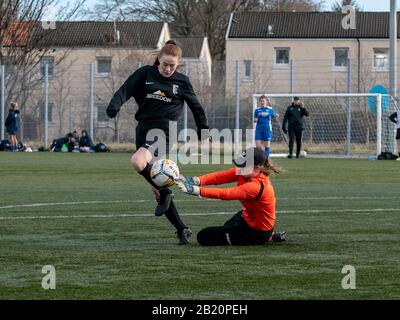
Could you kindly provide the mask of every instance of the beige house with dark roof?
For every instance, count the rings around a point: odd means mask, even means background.
[[[208,41],[206,37],[202,37],[188,36],[186,37],[178,36],[174,38],[182,48],[183,52],[183,72],[188,74],[188,75],[192,81],[193,86],[200,89],[206,86],[210,86],[211,84],[212,60],[209,46]]]
[[[286,13],[264,12],[250,12],[248,13],[235,13],[231,15],[226,37],[227,89],[227,94],[235,94],[235,62],[239,61],[241,81],[241,96],[245,97],[257,92],[278,93],[317,93],[352,92],[367,92],[376,84],[381,84],[388,88],[389,40],[389,13],[381,12],[360,12],[356,14],[356,29],[344,29],[341,22],[345,16],[339,13],[327,12]]]
[[[39,27],[33,30],[32,36],[40,40],[40,45],[47,50],[37,71],[37,78],[44,77],[44,65],[48,63],[49,71],[49,140],[74,130],[89,130],[90,102],[89,104],[90,72],[91,64],[93,68],[94,135],[96,140],[110,140],[114,134],[119,141],[132,141],[134,133],[135,122],[134,117],[137,107],[132,99],[122,107],[118,123],[108,118],[105,112],[106,107],[113,94],[128,77],[140,66],[153,63],[156,52],[160,50],[164,43],[171,38],[168,24],[161,22],[111,22],[77,21],[75,22],[56,22],[56,30],[45,30]],[[184,66],[180,71],[188,71],[196,91],[206,90],[211,78],[211,59],[207,39],[203,38],[180,38],[178,42],[182,45]],[[25,130],[25,139],[29,140],[42,139],[44,132],[43,92],[41,84],[29,98],[30,100],[26,111],[25,126],[31,130]]]

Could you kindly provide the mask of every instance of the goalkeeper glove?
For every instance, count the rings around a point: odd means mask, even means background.
[[[185,176],[181,174],[179,177],[179,180],[181,180],[197,186],[201,185],[200,184],[200,179],[196,176],[186,176],[185,178]]]
[[[175,184],[177,185],[181,192],[186,193],[192,195],[200,195],[200,188],[194,184],[189,182],[187,181],[189,180],[185,180],[177,179],[179,180],[175,180]]]

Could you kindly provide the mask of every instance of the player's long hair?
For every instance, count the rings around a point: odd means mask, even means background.
[[[272,176],[272,175],[281,173],[285,172],[285,170],[279,167],[277,167],[273,166],[269,159],[270,158],[267,158],[264,164],[261,168],[261,172],[268,176]]]
[[[166,43],[157,55],[157,56],[153,65],[155,66],[159,66],[160,65],[159,58],[163,56],[164,55],[168,55],[176,57],[178,57],[179,62],[180,61],[182,56],[182,49],[177,45],[176,41],[171,39],[172,40],[168,40]]]

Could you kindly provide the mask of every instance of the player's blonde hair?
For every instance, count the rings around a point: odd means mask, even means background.
[[[261,97],[260,95],[259,101],[262,101],[260,100],[265,99],[267,102],[267,104],[270,104],[270,102],[266,95],[262,95]]]

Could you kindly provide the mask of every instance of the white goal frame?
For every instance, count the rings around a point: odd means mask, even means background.
[[[389,97],[392,102],[391,96],[387,94],[371,93],[289,93],[278,94],[264,93],[260,93],[258,94],[253,94],[252,96],[253,116],[258,103],[258,99],[264,94],[267,98],[288,98],[299,97],[300,99],[304,97],[339,97],[343,98],[362,97],[375,97],[377,106],[376,118],[377,130],[376,152],[378,156],[382,151],[382,97]],[[347,143],[351,143],[348,140]],[[254,140],[254,134],[253,137]],[[350,138],[350,136],[347,137]]]

